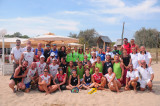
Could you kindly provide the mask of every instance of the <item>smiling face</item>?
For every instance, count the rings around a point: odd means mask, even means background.
[[[110,66],[108,69],[108,73],[111,74],[112,74],[112,68]]]
[[[48,69],[45,69],[44,71],[44,75],[47,76],[48,74]]]
[[[97,66],[95,69],[95,73],[98,74],[99,72],[99,68]]]

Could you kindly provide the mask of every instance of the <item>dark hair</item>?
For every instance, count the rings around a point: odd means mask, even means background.
[[[83,52],[83,48],[81,46],[78,51],[78,53],[80,53],[80,49],[82,49],[82,54]]]
[[[58,70],[59,72],[61,68],[62,70],[64,75],[64,71],[63,67],[59,67]]]
[[[50,46],[50,44],[46,44],[46,46]]]
[[[124,39],[128,41],[127,37],[126,39],[125,37]]]
[[[16,42],[19,42],[17,41],[21,42],[21,40],[17,39]]]
[[[90,70],[89,68],[86,68],[85,71],[87,70],[91,71]]]
[[[64,52],[66,52],[66,47],[65,46],[61,46],[60,49],[62,52],[62,47],[64,47]]]

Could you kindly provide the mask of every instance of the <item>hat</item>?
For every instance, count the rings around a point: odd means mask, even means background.
[[[114,45],[114,47],[117,47],[117,45]]]
[[[45,58],[45,57],[46,56],[42,55],[39,57],[42,58],[42,57]]]
[[[50,44],[46,44],[46,47],[50,47]]]
[[[56,44],[53,44],[53,46],[56,46]]]
[[[53,61],[58,59],[54,58],[53,57]]]
[[[55,56],[55,53],[53,52],[51,52],[50,56]]]

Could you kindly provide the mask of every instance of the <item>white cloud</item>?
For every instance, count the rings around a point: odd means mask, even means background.
[[[92,15],[88,12],[78,11],[65,11],[61,13],[72,15]]]
[[[146,0],[136,5],[130,6],[125,5],[124,1],[123,3],[120,3],[121,2],[122,2],[121,0],[100,0],[101,1],[105,1],[103,2],[99,2],[103,5],[104,2],[112,4],[113,4],[119,3],[117,4],[121,4],[117,7],[108,8],[106,5],[105,9],[103,6],[98,5],[96,6],[99,6],[99,9],[95,10],[91,10],[95,13],[98,14],[113,14],[125,16],[136,19],[142,18],[146,18],[146,16],[152,13],[160,13],[160,6],[155,6],[157,2],[157,0]],[[93,3],[93,1],[96,2],[99,0],[96,1],[97,0],[91,0]],[[113,3],[111,3],[115,1],[117,1],[117,2]],[[120,2],[118,3],[118,2],[119,1]],[[111,2],[108,2],[109,1]]]
[[[17,31],[22,33],[23,34],[32,35],[30,36],[34,35],[38,35],[43,34],[49,32],[53,32],[58,30],[61,31],[61,30],[66,31],[76,31],[80,30],[78,28],[79,22],[73,21],[71,20],[59,19],[48,17],[29,17],[25,18],[19,17],[18,18],[8,19],[0,19],[0,23],[3,28],[7,29],[8,33],[11,34],[12,34]]]

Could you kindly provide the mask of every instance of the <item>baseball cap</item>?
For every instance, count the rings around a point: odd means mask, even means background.
[[[51,52],[50,56],[55,56],[55,53],[53,52]]]
[[[46,44],[46,47],[50,47],[50,44]]]
[[[53,46],[56,46],[56,44],[53,44]]]
[[[42,55],[39,57],[42,58],[42,57],[45,58],[45,57],[46,56]]]
[[[117,45],[114,45],[114,47],[117,47]]]

